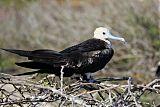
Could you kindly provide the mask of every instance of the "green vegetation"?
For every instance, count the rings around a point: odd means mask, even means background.
[[[110,0],[98,1],[94,1],[90,0],[84,1],[78,1],[66,2],[62,0],[60,3],[55,1],[46,1],[46,2],[35,0],[26,1],[26,0],[7,0],[3,1],[0,1],[0,5],[4,5],[0,9],[0,15],[3,17],[0,17],[0,47],[25,49],[32,50],[30,49],[48,48],[58,50],[60,50],[64,48],[78,43],[91,37],[92,37],[94,29],[99,26],[103,26],[107,25],[113,28],[113,33],[123,36],[127,40],[128,44],[124,45],[120,43],[113,42],[113,47],[115,51],[115,55],[108,65],[107,72],[105,76],[109,74],[116,76],[123,74],[131,76],[135,76],[135,73],[147,72],[147,78],[149,74],[151,80],[152,79],[155,78],[152,69],[156,64],[159,58],[158,53],[160,45],[158,23],[157,2],[152,0],[145,1],[143,0],[134,0],[136,1],[128,0],[127,2],[124,0],[120,0],[121,3],[117,3],[117,0],[109,1]],[[9,62],[8,57],[8,53],[5,54],[7,55],[1,54],[1,67],[7,67]],[[19,7],[14,11],[11,6],[13,3],[15,7]],[[22,6],[26,8],[18,8]],[[9,57],[13,58],[16,56],[11,56]],[[28,3],[30,5],[23,5]]]
[[[152,93],[144,93],[146,94],[142,96],[141,99],[142,102],[148,102],[143,104],[145,107],[151,107],[150,104],[154,104],[155,103],[156,105],[157,101],[160,101],[160,96]]]
[[[7,60],[3,58],[0,58],[0,67],[3,68],[7,66],[10,66],[12,64],[14,64],[10,62],[13,62],[11,59]]]
[[[14,7],[18,9],[23,8],[21,7],[27,6],[25,5],[31,2],[35,1],[37,0],[0,0],[0,6],[3,6],[9,8]]]
[[[31,50],[32,49],[47,48],[56,50],[60,50],[64,48],[78,43],[82,41],[92,37],[94,29],[100,26],[104,26],[109,25],[112,29],[113,33],[123,36],[127,40],[128,44],[124,45],[120,43],[113,42],[113,47],[115,51],[115,54],[113,58],[106,67],[105,72],[98,72],[95,74],[96,78],[110,76],[130,76],[134,78],[138,83],[146,83],[156,78],[153,69],[156,65],[159,59],[160,45],[160,39],[158,23],[159,16],[158,15],[158,0],[103,0],[70,0],[72,1],[58,0],[44,0],[0,0],[0,7],[0,47],[10,48],[25,49]],[[21,60],[20,57],[12,56],[12,54],[4,53],[0,52],[0,69],[10,67],[16,60]],[[143,97],[142,100],[147,100],[148,98]],[[23,70],[20,67],[18,72]],[[157,102],[159,101],[155,99]]]

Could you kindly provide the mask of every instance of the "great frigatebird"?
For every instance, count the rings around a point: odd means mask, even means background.
[[[15,63],[17,64],[16,65],[27,68],[36,69],[38,70],[36,71],[23,73],[17,75],[27,75],[37,73],[47,73],[54,74],[58,76],[60,76],[60,71],[62,66],[65,66],[63,71],[65,77],[69,77],[73,75],[74,74],[81,74],[84,78],[82,79],[88,80],[86,81],[92,82],[92,80],[90,74],[102,69],[109,62],[112,57],[114,53],[110,39],[111,40],[116,40],[120,41],[125,42],[125,38],[113,36],[108,28],[100,27],[94,31],[94,35],[93,38],[87,40],[79,44],[72,46],[61,51],[60,52],[52,50],[44,49],[37,50],[31,51],[24,50],[10,49],[6,49],[2,48],[2,50],[3,50],[16,54],[20,56],[26,57],[31,61]]]

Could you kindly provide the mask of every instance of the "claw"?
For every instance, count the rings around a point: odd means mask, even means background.
[[[83,76],[83,80],[87,81],[85,82],[94,83],[100,83],[100,81],[94,80],[91,75],[91,73],[85,73]]]

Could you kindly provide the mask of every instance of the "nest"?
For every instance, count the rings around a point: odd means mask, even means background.
[[[40,81],[33,82],[31,80],[5,74],[1,74],[0,79],[0,103],[1,107],[6,107],[10,106],[15,107],[42,107],[50,104],[51,105],[60,106],[60,107],[64,106],[68,106],[68,105],[73,107],[78,106],[91,107],[120,107],[124,106],[133,107],[135,106],[140,107],[146,105],[151,105],[155,106],[155,104],[149,104],[146,102],[142,102],[140,101],[140,97],[144,95],[145,92],[160,94],[160,79],[156,79],[145,85],[136,84],[135,85],[133,80],[129,77],[127,81],[126,79],[126,84],[120,85],[121,84],[107,83],[103,78],[103,82],[99,83],[89,83],[81,81],[76,81],[73,83],[65,85],[66,84],[60,84],[60,87],[56,87],[55,82],[50,78],[54,78],[54,76],[48,76],[43,79]],[[60,83],[65,83],[61,79]],[[122,81],[118,80],[116,80],[120,82]]]

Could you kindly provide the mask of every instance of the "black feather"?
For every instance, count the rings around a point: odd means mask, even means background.
[[[156,76],[159,77],[160,77],[160,65],[158,65],[156,71]]]
[[[15,63],[16,65],[27,68],[36,69],[53,69],[53,66],[50,65],[45,63],[37,62],[22,62],[18,63]]]
[[[31,75],[37,73],[44,73],[40,70],[36,70],[38,71],[27,72],[18,74],[13,75],[16,76],[20,76],[27,75]]]
[[[1,48],[1,49],[12,53],[17,54],[21,56],[28,57],[31,53],[31,51],[18,50],[14,49],[7,49]]]
[[[1,49],[15,54],[21,55],[20,56],[28,57],[28,59],[32,61],[28,62],[15,63],[19,66],[25,67],[27,68],[38,69],[38,71],[29,73],[23,73],[23,75],[27,75],[35,73],[47,73],[54,74],[58,76],[60,76],[61,73],[60,72],[62,66],[66,65],[63,71],[64,72],[64,76],[70,76],[74,74],[80,74],[84,75],[86,73],[92,73],[102,69],[108,63],[112,57],[114,53],[113,49],[110,47],[108,43],[102,40],[93,38],[85,41],[81,43],[65,49],[59,52],[52,50],[43,49],[39,50],[30,51],[11,49]]]

